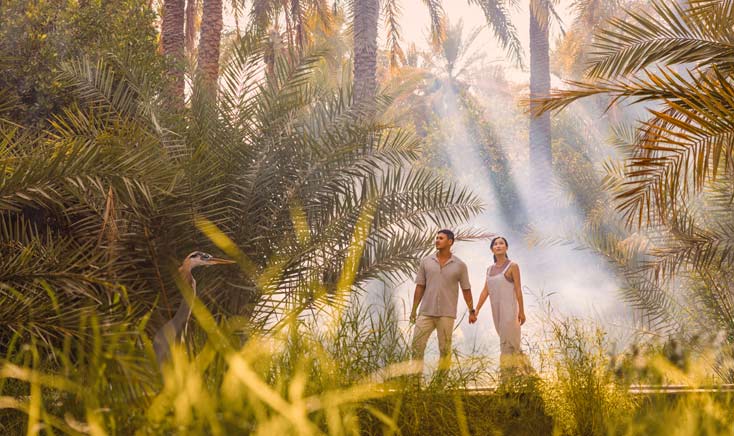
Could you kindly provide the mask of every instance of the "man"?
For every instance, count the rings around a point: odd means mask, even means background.
[[[410,318],[410,322],[415,324],[412,344],[413,358],[417,362],[416,372],[422,373],[424,352],[429,337],[436,329],[441,357],[439,363],[440,374],[445,374],[451,362],[451,340],[454,322],[457,314],[458,292],[459,285],[470,314],[469,322],[473,323],[476,318],[466,264],[450,252],[455,237],[452,231],[444,229],[437,232],[435,242],[437,252],[422,259],[417,273],[414,299]],[[419,305],[421,309],[417,317]]]

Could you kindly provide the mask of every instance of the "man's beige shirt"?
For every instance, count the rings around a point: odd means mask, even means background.
[[[419,315],[434,316],[440,316],[456,318],[459,289],[470,289],[467,266],[461,259],[454,255],[441,267],[436,254],[422,258],[415,281],[417,285],[425,285],[425,291],[420,306]]]

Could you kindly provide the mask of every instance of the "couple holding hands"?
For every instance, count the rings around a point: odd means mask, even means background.
[[[444,229],[437,232],[435,242],[437,252],[422,259],[415,279],[416,285],[410,321],[415,324],[412,342],[413,358],[419,363],[420,373],[427,341],[433,330],[437,331],[440,355],[439,369],[445,371],[450,366],[452,333],[457,312],[458,290],[460,286],[469,312],[469,324],[475,323],[485,302],[489,298],[494,325],[500,340],[500,366],[504,367],[515,357],[520,356],[521,326],[525,321],[525,317],[519,266],[508,258],[507,253],[508,243],[504,237],[495,237],[490,244],[494,257],[494,264],[487,269],[485,283],[475,310],[466,264],[450,252],[454,241],[454,232]]]

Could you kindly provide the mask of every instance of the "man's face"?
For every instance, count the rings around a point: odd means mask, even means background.
[[[447,235],[443,233],[437,233],[436,237],[435,242],[436,249],[440,250],[442,249],[449,248],[453,244],[453,240],[449,239]]]

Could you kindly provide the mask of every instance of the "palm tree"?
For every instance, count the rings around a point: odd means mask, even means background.
[[[200,4],[199,0],[188,0],[186,4],[185,17],[185,45],[187,55],[194,53],[196,43],[195,38],[197,30],[197,18],[199,14],[198,8]]]
[[[530,0],[530,16],[529,25],[530,47],[530,88],[531,112],[535,101],[539,98],[550,94],[550,67],[549,44],[550,6],[550,0]],[[542,192],[547,185],[547,179],[552,172],[551,127],[549,112],[544,112],[530,117],[529,126],[529,155],[534,183],[534,190]]]
[[[53,130],[37,135],[14,133],[3,135],[2,162],[15,170],[0,179],[3,242],[1,288],[18,290],[4,294],[6,308],[24,308],[24,319],[2,315],[1,320],[19,320],[7,328],[56,344],[82,314],[94,309],[110,315],[110,325],[136,319],[159,304],[151,329],[171,315],[168,309],[178,303],[167,261],[195,248],[217,251],[207,235],[225,235],[242,250],[230,253],[243,267],[243,271],[205,280],[208,288],[201,293],[217,313],[243,315],[254,327],[268,325],[287,308],[298,310],[329,304],[374,278],[401,275],[413,270],[415,259],[427,251],[435,226],[455,225],[479,212],[483,206],[474,195],[425,170],[410,167],[420,142],[408,132],[382,124],[357,122],[349,114],[348,92],[314,84],[321,56],[278,57],[273,74],[263,79],[260,41],[240,40],[224,70],[219,100],[193,99],[184,129],[161,115],[168,109],[155,99],[156,90],[147,88],[145,69],[122,63],[113,58],[96,62],[81,60],[66,65],[66,81],[75,88],[86,109],[73,108],[55,122]],[[55,302],[64,309],[63,318],[53,317]],[[54,322],[26,324],[28,318]],[[56,301],[50,297],[49,288],[57,293]]]
[[[377,0],[356,0],[354,4],[354,36],[355,61],[354,66],[355,102],[364,103],[364,99],[373,97],[376,84],[377,30],[379,14],[379,6]],[[509,20],[506,6],[504,0],[467,0],[469,4],[475,4],[481,7],[497,38],[505,49],[519,62],[521,58],[521,46],[514,27]],[[394,54],[390,58],[394,60],[400,57],[401,50],[397,42],[399,38],[399,29],[397,17],[400,9],[397,0],[390,0],[385,2],[384,9],[386,13],[389,33],[388,41]],[[424,0],[431,16],[431,27],[434,43],[438,43],[443,39],[444,31],[443,26],[444,14],[440,0]]]
[[[589,51],[594,33],[598,30],[601,25],[621,12],[632,4],[635,0],[574,0],[569,7],[573,13],[573,20],[555,51],[552,60],[554,69],[559,70],[562,76],[577,79],[581,77],[588,64]]]
[[[163,13],[161,28],[161,43],[164,56],[168,57],[169,65],[168,72],[171,83],[170,96],[175,105],[183,105],[184,95],[184,58],[185,40],[184,36],[185,8],[185,0],[164,0]]]
[[[652,234],[645,264],[651,283],[679,290],[677,304],[671,304],[669,295],[657,293],[632,296],[646,310],[670,310],[672,306],[693,308],[687,318],[702,330],[710,329],[710,321],[728,332],[734,332],[734,313],[730,299],[732,272],[734,268],[734,224],[731,220],[731,188],[734,172],[731,162],[734,110],[734,93],[731,83],[734,66],[731,56],[734,33],[731,24],[734,3],[726,1],[692,0],[683,5],[655,0],[651,6],[651,12],[630,11],[624,19],[615,19],[597,33],[594,47],[596,52],[584,81],[572,82],[574,89],[554,92],[553,96],[538,102],[537,110],[561,109],[577,99],[595,95],[608,95],[614,103],[623,100],[646,103],[649,107],[647,119],[641,121],[627,146],[623,163],[615,168],[618,182],[611,184],[617,209],[623,214],[628,225]]]
[[[353,13],[354,17],[353,25],[354,31],[354,103],[359,106],[371,103],[375,96],[377,85],[377,40],[379,12],[379,0],[355,0]]]
[[[210,94],[215,94],[217,89],[217,80],[219,76],[220,47],[221,41],[221,34],[223,25],[222,8],[222,0],[204,0],[202,17],[200,41],[199,40],[197,71],[198,75],[201,79]]]
[[[487,176],[505,222],[517,229],[524,227],[527,223],[523,204],[510,173],[510,163],[491,126],[485,121],[482,106],[470,88],[469,76],[472,66],[482,58],[472,50],[482,28],[475,29],[466,37],[463,31],[463,24],[460,20],[457,24],[445,23],[446,27],[445,37],[438,46],[434,46],[434,55],[428,62],[427,68],[429,73],[424,97],[431,107],[426,113],[440,114],[437,123],[442,131],[451,131],[450,126],[462,125],[466,131],[468,142],[464,147],[475,148],[476,157],[480,159],[483,172],[476,177]],[[420,103],[411,101],[411,113],[415,113],[415,107]],[[445,138],[451,142],[458,142],[456,138]],[[447,109],[456,107],[459,111]]]
[[[356,0],[349,3],[352,8],[354,37],[353,44],[354,52],[353,65],[354,101],[357,106],[367,104],[374,98],[377,87],[377,41],[378,27],[381,9],[379,0]],[[282,1],[262,0],[254,3],[251,14],[254,18],[254,24],[260,31],[278,19],[280,11],[284,10],[289,35],[291,27],[304,30],[303,19],[304,13],[294,13],[294,11],[303,12],[309,8],[323,18],[321,22],[329,22],[329,14],[324,11],[320,1],[314,0],[303,2],[296,0],[291,1],[290,11],[282,6]],[[510,21],[508,7],[514,2],[502,0],[467,0],[468,4],[479,5],[496,37],[516,62],[522,63],[522,48],[515,28]],[[388,42],[393,66],[403,57],[399,43],[400,32],[399,25],[400,5],[398,0],[387,0],[381,5],[388,29]],[[423,0],[431,16],[431,30],[433,41],[437,44],[442,40],[445,31],[443,27],[444,13],[440,0]],[[305,37],[299,36],[299,41]]]

